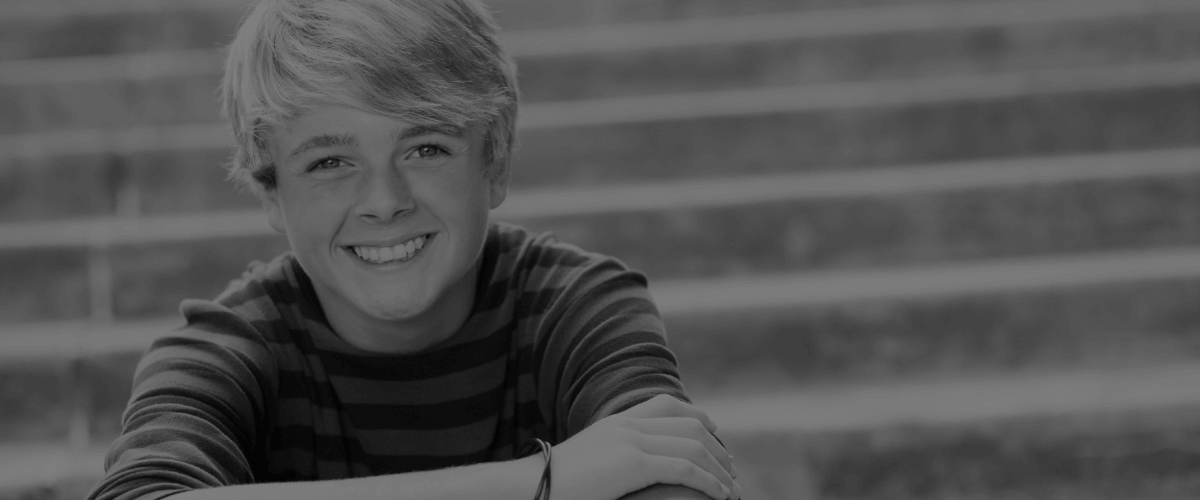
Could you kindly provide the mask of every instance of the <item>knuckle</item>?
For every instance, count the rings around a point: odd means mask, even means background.
[[[694,479],[699,475],[698,467],[694,464],[685,460],[678,460],[673,462],[673,473],[677,479],[682,480]]]
[[[689,435],[699,440],[706,440],[710,433],[707,427],[701,421],[694,419],[688,419],[685,423],[684,427]]]
[[[629,459],[628,463],[636,467],[637,470],[642,471],[646,471],[653,470],[653,461],[649,455],[643,453],[637,452]]]
[[[636,446],[640,437],[640,433],[633,429],[628,427],[621,427],[616,429],[615,438],[616,439],[622,442]]]
[[[628,417],[623,417],[613,420],[611,424],[614,431],[623,434],[633,434],[637,432],[638,427],[636,424],[636,419]]]

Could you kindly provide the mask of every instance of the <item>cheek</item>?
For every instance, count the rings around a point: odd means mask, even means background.
[[[442,212],[445,216],[452,216],[465,222],[478,218],[481,207],[486,217],[488,185],[475,170],[476,166],[471,164],[457,166],[441,175],[428,176],[423,184],[427,187],[424,198],[429,208]]]
[[[345,211],[344,203],[339,203],[343,198],[334,193],[314,191],[290,193],[284,205],[285,213],[289,223],[290,232],[296,233],[306,240],[329,236],[340,227],[340,222]]]

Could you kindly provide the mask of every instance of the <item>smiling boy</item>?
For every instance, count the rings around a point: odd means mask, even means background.
[[[122,431],[106,458],[106,474],[89,499],[322,498],[466,498],[531,499],[548,467],[551,499],[613,500],[641,490],[641,498],[740,498],[731,459],[714,435],[712,420],[688,402],[643,276],[617,261],[505,224],[489,222],[488,213],[505,201],[518,102],[514,65],[496,40],[494,23],[480,5],[468,0],[261,0],[247,17],[230,47],[222,87],[223,107],[238,141],[230,176],[261,198],[271,226],[288,238],[291,250],[267,263],[255,263],[214,300],[188,300],[180,307],[187,324],[155,341],[138,366]],[[532,437],[548,441],[552,458],[516,456]]]

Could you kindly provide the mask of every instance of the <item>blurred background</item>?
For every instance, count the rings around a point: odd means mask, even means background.
[[[557,233],[564,241],[617,256],[649,276],[690,394],[715,418],[738,463],[746,499],[1180,499],[1200,495],[1200,103],[1200,0],[490,0],[519,66],[524,102],[512,195],[495,217]],[[277,255],[287,243],[269,230],[255,200],[222,180],[231,140],[216,111],[221,45],[229,41],[248,0],[0,0],[0,499],[79,499],[100,475],[104,450],[117,434],[136,359],[154,336],[175,325],[181,298],[214,296],[251,261]]]

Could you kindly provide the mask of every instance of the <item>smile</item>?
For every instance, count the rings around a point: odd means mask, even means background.
[[[363,246],[352,246],[348,248],[362,260],[374,264],[386,264],[406,261],[415,257],[432,237],[432,233],[419,236],[408,241],[389,247]]]

